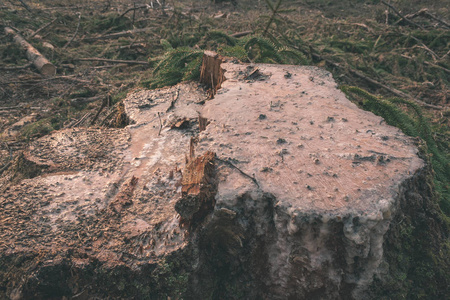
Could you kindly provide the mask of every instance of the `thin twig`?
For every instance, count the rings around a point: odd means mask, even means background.
[[[38,29],[33,33],[29,36],[28,37],[28,38],[32,38],[33,37],[37,34],[51,25],[59,18],[56,18],[54,19],[48,23]]]
[[[175,104],[178,99],[179,95],[179,90],[177,90],[175,95],[169,107],[166,111],[166,113],[175,108]]]
[[[409,35],[411,38],[421,45],[421,48],[424,49],[430,53],[433,58],[434,62],[435,61],[439,60],[439,56],[432,50],[425,45],[422,41],[415,37],[411,35]]]
[[[416,23],[411,21],[403,16],[403,15],[399,13],[397,9],[390,4],[389,4],[382,0],[381,2],[385,5],[391,8],[397,15],[403,19],[408,23],[411,25],[415,26],[421,29],[425,29],[423,27]]]
[[[229,165],[230,166],[238,171],[244,176],[252,180],[259,189],[260,187],[260,186],[256,179],[256,178],[253,177],[244,172],[243,171],[228,160],[225,160],[218,157],[216,157],[217,160]]]
[[[19,1],[25,8],[25,9],[31,13],[32,13],[31,9],[30,8],[23,0],[19,0]]]
[[[152,27],[153,28],[145,28],[130,30],[120,32],[116,33],[108,34],[96,37],[84,38],[83,41],[91,42],[92,41],[101,40],[112,39],[116,39],[120,37],[131,36],[134,34],[139,33],[147,33],[156,29]]]
[[[411,19],[415,18],[419,16],[422,16],[436,21],[442,25],[448,28],[450,28],[450,24],[443,20],[438,18],[432,14],[428,12],[428,9],[426,8],[422,8],[422,9],[415,13],[406,15],[405,18]]]
[[[91,112],[87,112],[84,116],[75,123],[68,128],[73,127],[77,127],[86,119],[91,115]]]
[[[149,63],[144,61],[140,61],[122,60],[107,59],[101,58],[78,58],[74,60],[83,61],[96,61],[114,63],[121,63],[135,65],[149,65]]]
[[[450,74],[450,70],[446,68],[436,64],[428,62],[429,61],[423,61],[423,63],[430,66],[444,71],[449,74]],[[413,57],[412,57],[405,55],[402,54],[401,56],[405,58],[414,61],[418,61]]]
[[[103,99],[102,104],[94,117],[91,122],[91,126],[94,125],[94,124],[98,118],[101,112],[107,105],[110,101],[111,96],[109,95],[107,95],[106,98]]]
[[[119,18],[120,18],[124,17],[127,13],[131,11],[135,11],[141,9],[147,9],[151,8],[150,6],[146,4],[146,5],[139,6],[135,6],[126,10],[126,11],[119,16]]]
[[[5,141],[4,144],[5,145],[7,150],[9,150],[10,155],[8,161],[0,170],[0,175],[4,171],[10,166],[13,159],[13,154],[12,150]]]
[[[19,70],[28,68],[33,65],[32,64],[31,62],[24,65],[15,67],[4,67],[0,66],[0,70]]]
[[[0,174],[4,172],[3,171],[7,169],[11,164],[11,161],[8,161],[0,170]]]
[[[64,49],[74,40],[77,35],[77,33],[78,33],[81,21],[81,13],[79,12],[77,12],[78,16],[78,23],[74,34],[70,40],[62,47]]]
[[[0,82],[0,85],[17,84],[33,84],[43,82],[51,81],[60,79],[67,80],[75,81],[76,82],[89,84],[92,82],[91,81],[79,79],[74,77],[76,75],[69,75],[67,76],[57,76],[49,78],[39,79],[34,80],[30,80],[14,81]]]
[[[245,31],[243,32],[237,32],[233,34],[230,35],[231,37],[238,38],[252,34],[253,34],[253,31]]]

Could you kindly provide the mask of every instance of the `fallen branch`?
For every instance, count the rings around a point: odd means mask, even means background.
[[[49,81],[57,80],[61,79],[65,80],[69,80],[77,82],[86,84],[90,84],[92,82],[91,81],[79,79],[74,77],[76,75],[70,75],[68,76],[61,76],[48,78],[32,80],[24,80],[14,81],[0,82],[0,85],[17,84],[32,84]]]
[[[112,96],[108,95],[103,99],[102,104],[94,117],[91,122],[91,126],[94,125],[99,116],[101,112],[111,101],[111,97]]]
[[[169,107],[166,111],[166,113],[170,111],[175,108],[175,104],[178,99],[179,95],[179,90],[177,90],[175,96],[173,98]]]
[[[130,8],[128,9],[118,17],[121,18],[125,16],[128,12],[137,10],[142,9],[148,9],[152,7],[147,4],[145,5],[139,6]]]
[[[444,26],[448,28],[450,28],[450,24],[443,20],[438,18],[432,14],[428,12],[428,8],[424,8],[413,14],[406,15],[405,18],[411,19],[415,18],[419,16],[422,16],[436,21]]]
[[[134,34],[139,33],[144,33],[155,29],[153,28],[143,28],[141,29],[137,29],[124,31],[116,33],[100,36],[98,37],[84,38],[83,41],[94,41],[98,40],[115,39],[120,37],[131,36]]]
[[[133,43],[129,45],[119,46],[116,48],[120,50],[127,49],[132,49],[141,48],[145,48],[148,46],[144,43],[139,43],[135,44],[133,41]]]
[[[424,43],[415,37],[411,35],[408,35],[418,43],[420,44],[423,49],[430,53],[430,54],[433,58],[436,61],[440,59],[438,55],[433,51],[427,47]]]
[[[14,106],[10,107],[0,107],[0,112],[6,111],[17,110],[25,109],[36,110],[42,110],[42,108],[40,107],[31,107],[17,106]]]
[[[77,15],[78,13],[78,23],[74,34],[70,40],[62,47],[64,49],[74,40],[79,30],[80,25],[81,21],[81,13],[78,12]]]
[[[77,127],[89,117],[89,116],[93,113],[89,112],[87,113],[79,120],[75,123],[68,128],[74,127]]]
[[[54,19],[48,23],[38,29],[33,33],[29,36],[27,37],[30,38],[31,38],[38,34],[40,32],[48,27],[54,23],[57,19],[56,17],[55,19]]]
[[[409,24],[417,27],[421,29],[425,29],[423,27],[416,23],[411,21],[398,12],[398,10],[390,4],[389,4],[382,0],[381,2],[385,5],[392,9],[394,12],[396,14],[401,18],[407,22]]]
[[[74,60],[83,61],[96,61],[114,63],[121,63],[135,65],[149,65],[149,63],[144,61],[139,61],[121,60],[108,59],[100,58],[78,58]]]
[[[398,97],[411,100],[425,107],[438,110],[442,110],[444,108],[443,107],[430,104],[414,98],[411,96],[401,91],[394,88],[390,87],[367,76],[356,70],[349,68],[347,68],[348,71],[354,75],[360,78],[365,80],[370,83],[374,85],[384,89],[389,92]],[[332,63],[335,67],[342,68],[341,66],[328,60],[324,60],[328,63]]]
[[[0,174],[1,174],[11,165],[11,161],[8,161],[0,170]]]
[[[253,31],[246,31],[242,32],[238,32],[230,35],[231,37],[238,38],[252,34],[253,34]]]
[[[4,67],[0,66],[0,70],[19,70],[29,68],[32,64],[31,62],[26,64],[25,65],[13,67]]]
[[[83,97],[78,98],[74,98],[70,100],[71,104],[76,106],[79,105],[95,102],[96,101],[102,99],[102,96],[94,96],[96,97],[81,98]]]
[[[246,177],[252,180],[253,183],[259,188],[260,188],[259,184],[256,179],[256,178],[251,176],[244,172],[243,171],[228,160],[225,160],[218,157],[216,157],[217,160],[226,164],[235,169],[245,177]]]
[[[21,36],[15,31],[9,27],[5,27],[4,30],[7,35],[13,36],[14,41],[25,49],[27,58],[43,75],[56,75],[56,67],[50,62],[36,49],[30,44]]]
[[[2,172],[4,171],[10,166],[13,159],[13,154],[12,150],[5,141],[4,144],[5,145],[7,150],[9,150],[10,155],[8,161],[0,170],[0,174],[4,173]]]
[[[450,74],[450,70],[446,68],[436,64],[428,62],[429,61],[424,61],[423,63],[429,66],[442,70],[447,73]],[[412,57],[405,55],[400,55],[403,57],[410,60],[415,61],[417,60],[413,57]]]
[[[117,68],[129,66],[126,64],[112,64],[110,65],[104,65],[92,67],[89,68],[97,70],[104,69],[113,68],[117,67]]]
[[[31,9],[30,8],[23,0],[19,0],[19,1],[25,8],[25,9],[31,13],[32,13]]]

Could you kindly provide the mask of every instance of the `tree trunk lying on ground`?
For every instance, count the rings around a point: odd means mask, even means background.
[[[5,34],[13,36],[14,41],[25,49],[27,58],[43,75],[56,75],[56,67],[47,59],[36,49],[24,39],[21,35],[17,33],[12,29],[8,27],[5,27]]]

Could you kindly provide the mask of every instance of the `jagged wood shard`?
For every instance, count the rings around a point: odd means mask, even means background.
[[[185,221],[193,218],[196,213],[199,217],[204,215],[213,209],[215,202],[214,196],[216,191],[215,172],[215,153],[211,152],[207,152],[203,155],[195,158],[189,161],[184,170],[181,183],[182,187],[181,192],[182,198],[178,200],[175,206],[175,209]]]
[[[202,62],[201,68],[200,79],[199,81],[207,86],[208,90],[210,90],[210,96],[213,97],[221,86],[222,83],[225,79],[224,72],[221,66],[222,60],[218,54],[214,52],[209,51],[205,51]]]

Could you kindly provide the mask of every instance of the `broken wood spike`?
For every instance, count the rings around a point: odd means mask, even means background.
[[[207,87],[211,87],[211,90],[209,90],[210,98],[213,98],[216,93],[218,89],[220,89],[222,84],[225,80],[224,71],[220,66],[222,62],[222,60],[218,54],[214,52],[210,51],[205,51],[203,56],[202,67],[201,65],[200,83],[204,83]]]
[[[184,129],[189,127],[190,120],[185,117],[183,117],[183,118],[175,120],[173,124],[171,125],[170,126],[171,129]]]
[[[189,155],[188,162],[191,162],[193,159],[195,155],[195,151],[194,146],[195,148],[195,143],[196,143],[194,138],[192,137],[191,136],[189,147]]]
[[[175,204],[175,209],[181,217],[180,221],[180,225],[187,222],[191,224],[200,222],[205,216],[213,210],[215,203],[215,195],[217,190],[217,186],[215,178],[215,158],[216,156],[214,152],[209,151],[202,155],[189,161],[183,172],[182,181],[181,199]]]
[[[113,200],[110,205],[113,210],[117,213],[119,213],[127,206],[131,205],[133,202],[132,203],[132,198],[134,191],[139,179],[138,177],[132,176],[128,181],[124,183],[121,189]]]
[[[199,115],[198,119],[199,125],[199,131],[201,132],[205,130],[206,130],[207,123],[208,119],[207,118],[203,118],[203,117]]]

